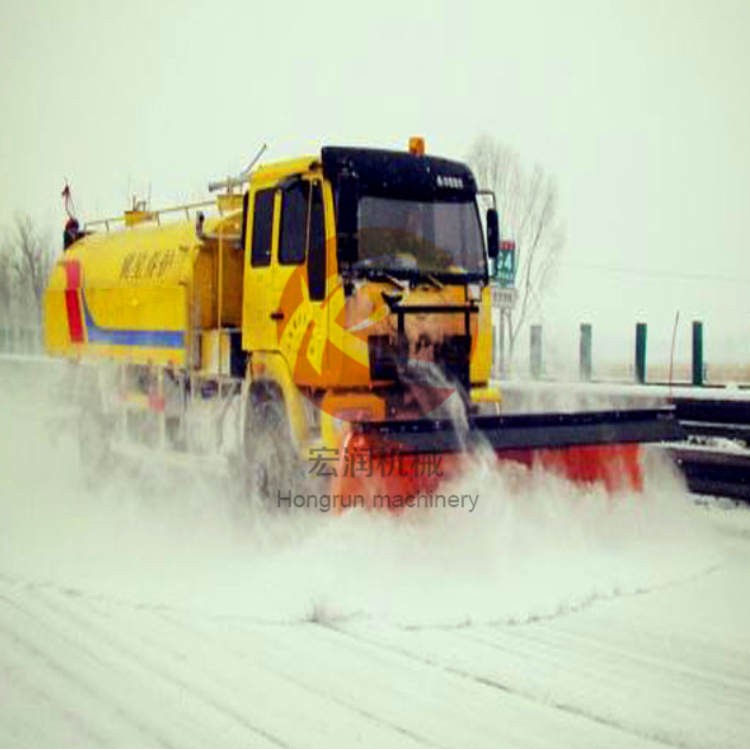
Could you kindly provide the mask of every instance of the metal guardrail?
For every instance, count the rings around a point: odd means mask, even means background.
[[[688,398],[674,398],[673,402],[678,420],[690,437],[687,443],[670,447],[670,452],[685,476],[690,490],[696,493],[722,496],[750,502],[750,401]]]
[[[671,455],[684,474],[691,492],[698,494],[719,496],[750,502],[750,453],[734,453],[679,446],[670,448]]]

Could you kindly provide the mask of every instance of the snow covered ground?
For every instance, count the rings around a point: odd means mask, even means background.
[[[718,503],[697,506],[659,455],[649,454],[646,493],[616,500],[514,467],[498,470],[481,460],[459,489],[480,495],[476,511],[449,509],[394,519],[353,512],[342,517],[298,510],[270,516],[233,497],[216,477],[170,475],[153,466],[87,489],[77,471],[75,446],[58,419],[54,380],[3,366],[0,372],[0,745],[424,746],[565,746],[750,745],[750,511]]]

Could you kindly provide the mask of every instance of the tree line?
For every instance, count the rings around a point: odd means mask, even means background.
[[[48,236],[40,232],[30,216],[23,214],[17,214],[14,219],[11,228],[5,232],[0,241],[0,328],[28,327],[32,328],[40,325],[42,300],[48,276],[59,250],[56,243],[50,242]]]
[[[549,283],[564,246],[564,226],[559,212],[558,191],[555,179],[538,164],[530,168],[524,164],[518,152],[494,137],[484,134],[473,141],[466,158],[481,188],[489,188],[495,191],[503,238],[515,240],[517,269],[515,284],[518,294],[516,305],[508,315],[508,364],[512,363],[514,353],[519,334],[532,319],[539,314],[543,292]]]

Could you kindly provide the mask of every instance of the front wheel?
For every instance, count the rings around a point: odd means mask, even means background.
[[[245,492],[251,499],[260,501],[262,505],[270,509],[287,508],[291,506],[291,498],[298,484],[301,466],[294,447],[283,401],[273,390],[263,388],[249,395],[243,440],[244,448],[243,484]]]

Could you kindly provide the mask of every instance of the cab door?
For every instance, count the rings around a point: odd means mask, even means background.
[[[323,385],[325,380],[328,327],[327,283],[328,267],[327,232],[322,180],[317,175],[299,176],[265,186],[255,185],[248,196],[247,241],[247,265],[245,277],[243,315],[243,347],[248,351],[280,351],[298,385]]]
[[[326,290],[325,225],[321,181],[314,177],[301,177],[285,184],[279,191],[278,199],[279,217],[279,231],[277,247],[277,268],[274,274],[272,296],[277,316],[276,325],[277,343],[297,384],[313,386],[322,383],[325,361],[327,326]]]
[[[329,270],[327,260],[328,249],[323,192],[323,182],[319,179],[315,179],[310,182],[307,234],[307,249],[306,272],[309,300],[311,325],[307,353],[307,358],[310,363],[310,385],[324,387],[330,378],[328,356],[330,350],[328,317],[330,309],[328,302],[327,282]]]
[[[275,186],[258,186],[252,188],[249,197],[246,233],[248,249],[244,288],[243,321],[243,347],[246,351],[273,350],[277,348],[276,323],[272,315],[275,311],[272,290],[273,286],[274,266],[273,259],[278,232],[277,191]]]

